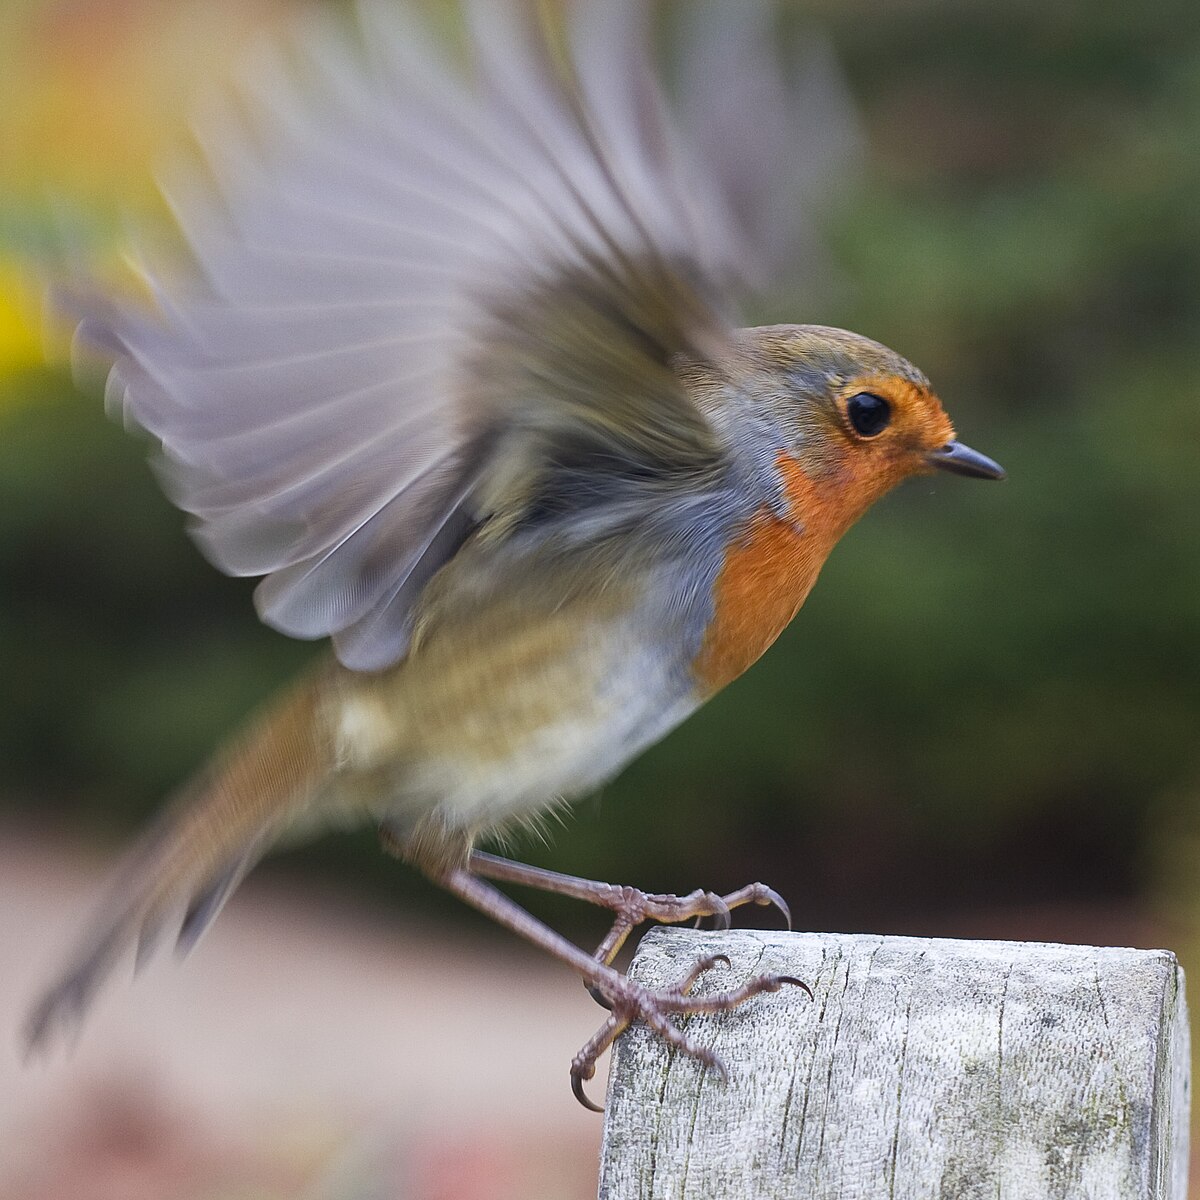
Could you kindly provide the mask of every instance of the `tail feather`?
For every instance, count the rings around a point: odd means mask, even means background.
[[[191,900],[181,923],[176,940],[176,946],[181,955],[189,952],[222,909],[225,903],[261,855],[256,846],[249,853],[242,855]]]
[[[332,764],[331,748],[320,719],[320,680],[307,679],[270,707],[189,786],[134,846],[113,877],[106,899],[58,977],[32,1008],[23,1030],[27,1053],[33,1054],[60,1036],[76,1032],[99,988],[132,947],[139,969],[172,929],[180,952],[189,951],[251,868],[279,837],[314,823],[313,803]]]

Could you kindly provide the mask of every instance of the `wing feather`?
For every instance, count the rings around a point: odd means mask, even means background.
[[[185,268],[154,254],[144,268],[156,311],[86,293],[66,302],[83,317],[79,337],[113,358],[107,402],[161,445],[159,472],[172,499],[192,515],[194,536],[208,557],[229,574],[263,575],[255,600],[264,622],[301,638],[332,636],[339,658],[351,668],[381,669],[406,654],[414,604],[431,577],[483,522],[518,519],[532,480],[552,470],[563,443],[597,463],[654,472],[668,485],[720,467],[725,447],[670,368],[676,354],[710,354],[729,333],[725,311],[741,249],[729,206],[682,146],[651,69],[637,3],[615,0],[571,4],[563,40],[523,0],[474,0],[466,5],[474,71],[458,71],[401,4],[367,3],[359,10],[360,44],[322,19],[292,47],[260,53],[233,97],[205,105],[195,127],[200,162],[176,170],[166,191],[187,251]]]

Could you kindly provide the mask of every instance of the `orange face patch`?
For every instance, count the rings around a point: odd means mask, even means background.
[[[802,606],[833,546],[863,509],[854,489],[840,481],[817,484],[786,454],[776,460],[788,502],[787,515],[782,517],[764,506],[753,518],[745,537],[729,548],[714,589],[714,615],[692,668],[704,693],[713,694],[752,665],[776,639]]]
[[[896,375],[866,373],[856,376],[841,389],[838,403],[843,412],[845,403],[856,393],[865,392],[883,397],[891,406],[893,414],[890,428],[892,433],[901,432],[909,446],[931,449],[944,445],[954,437],[954,429],[939,400],[928,388]]]

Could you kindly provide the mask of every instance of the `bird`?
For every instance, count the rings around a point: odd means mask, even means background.
[[[337,826],[375,824],[385,850],[576,971],[610,1016],[571,1063],[571,1087],[582,1104],[599,1056],[635,1020],[720,1074],[725,1066],[671,1017],[720,1010],[801,980],[767,974],[715,995],[691,991],[721,956],[705,958],[674,988],[653,992],[613,967],[614,955],[640,922],[710,917],[722,926],[741,904],[787,905],[761,882],[728,894],[655,895],[516,863],[481,847],[598,788],[753,664],[800,610],[832,548],[877,499],[908,478],[937,471],[1000,480],[999,465],[960,441],[928,378],[898,353],[860,334],[813,323],[742,327],[733,316],[757,255],[776,253],[752,211],[763,180],[730,180],[663,97],[637,0],[567,2],[557,18],[528,0],[479,0],[464,7],[473,60],[464,71],[402,5],[362,5],[357,38],[319,18],[284,45],[261,48],[231,93],[210,95],[196,110],[195,147],[164,186],[179,237],[138,260],[144,297],[83,281],[61,284],[56,303],[77,321],[76,351],[106,363],[108,409],[154,442],[159,477],[209,561],[227,574],[260,577],[254,604],[268,627],[332,647],[212,759],[129,851],[68,963],[32,1007],[23,1035],[31,1052],[79,1025],[99,986],[126,955],[143,963],[164,940],[191,947],[253,865],[275,844]],[[584,950],[529,914],[495,885],[538,886],[610,909],[613,926],[596,951]],[[734,106],[723,128],[762,140],[779,113],[753,107],[771,68],[739,55],[737,87],[706,81]],[[715,47],[749,44],[727,30],[754,5],[696,5],[715,19]]]

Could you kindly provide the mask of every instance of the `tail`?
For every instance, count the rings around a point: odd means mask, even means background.
[[[277,839],[301,822],[332,765],[332,752],[320,718],[321,677],[307,677],[262,714],[195,779],[134,846],[115,873],[107,896],[62,973],[32,1009],[23,1030],[26,1049],[31,1056],[58,1036],[75,1033],[101,984],[134,945],[139,968],[172,928],[181,953],[191,948],[247,873]]]

